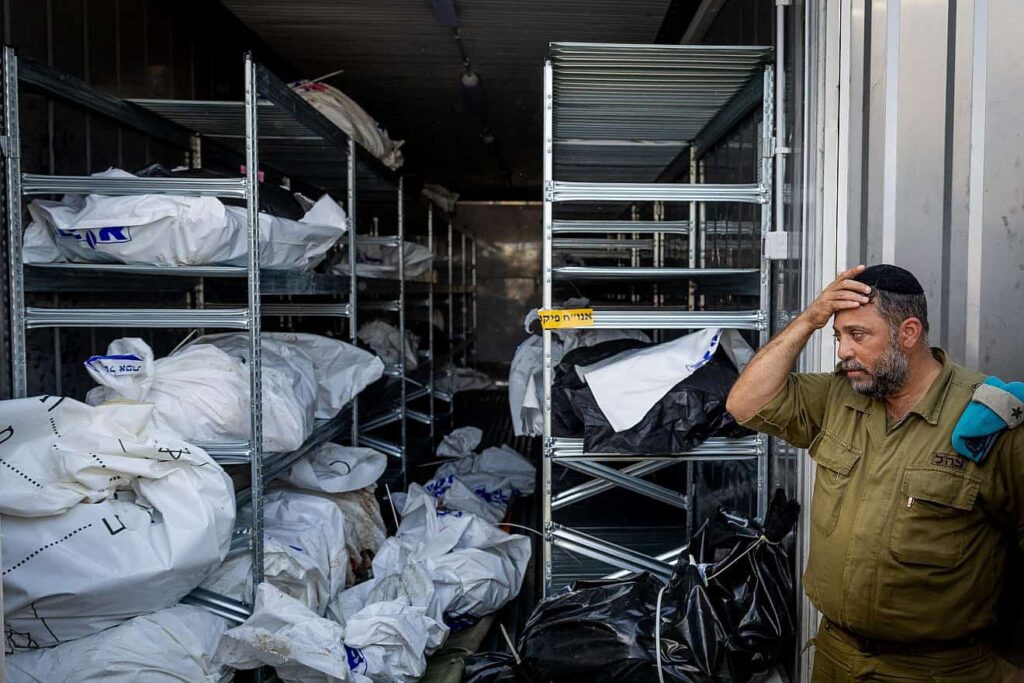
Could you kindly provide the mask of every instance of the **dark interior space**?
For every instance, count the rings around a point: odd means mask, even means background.
[[[776,10],[772,0],[503,1],[499,0],[296,1],[10,0],[0,4],[4,43],[14,48],[25,87],[18,90],[24,214],[32,196],[55,199],[76,192],[31,190],[44,177],[87,177],[114,168],[166,187],[221,182],[234,194],[192,189],[234,209],[248,231],[248,260],[163,266],[125,262],[25,262],[23,301],[11,295],[16,276],[0,266],[5,311],[22,306],[25,395],[58,395],[84,401],[97,380],[83,368],[117,339],[138,337],[162,360],[226,325],[250,340],[240,359],[250,379],[264,372],[263,416],[243,426],[253,428],[279,407],[266,392],[267,360],[252,361],[260,336],[314,334],[379,356],[381,372],[331,418],[318,415],[297,449],[255,448],[249,441],[199,442],[230,475],[240,513],[231,540],[231,556],[255,550],[265,495],[281,492],[283,477],[329,439],[388,456],[372,491],[390,538],[401,534],[403,497],[420,485],[439,502],[445,497],[441,440],[455,428],[480,428],[480,443],[459,456],[471,459],[508,445],[536,470],[531,493],[498,491],[501,530],[530,539],[519,594],[483,619],[449,623],[464,638],[432,657],[425,681],[452,681],[471,651],[501,651],[522,633],[540,598],[578,580],[617,579],[646,566],[664,573],[681,557],[680,549],[721,506],[750,519],[764,514],[768,444],[740,431],[716,433],[708,446],[627,455],[587,451],[581,434],[524,432],[511,393],[519,350],[542,339],[539,326],[524,319],[548,298],[556,309],[570,299],[596,309],[642,309],[672,315],[724,315],[756,347],[773,312],[761,244],[771,180],[765,163]],[[349,233],[301,272],[266,267],[253,248],[265,214],[301,222],[323,196],[345,211]],[[402,147],[400,169],[324,122],[331,118],[289,87],[299,80],[318,80],[342,90]],[[557,201],[547,155],[565,187],[643,186],[648,193],[705,185],[740,188],[738,202],[698,192],[692,200],[589,196]],[[255,581],[240,598],[195,590],[184,597],[236,623],[253,611]],[[647,345],[672,342],[705,325],[637,325]],[[590,223],[616,237],[557,238],[545,254],[545,229]],[[2,395],[17,394],[17,361],[0,369]],[[206,324],[169,324],[171,313],[210,315]],[[152,329],[120,310],[128,306],[163,320]],[[0,317],[4,350],[18,355],[17,336]],[[558,74],[557,95],[545,100],[545,64]],[[53,322],[80,309],[94,312],[95,321]],[[376,325],[394,334],[379,345],[362,331]],[[569,536],[556,545],[554,530],[585,534],[594,549]],[[428,254],[425,269],[410,276],[411,253]],[[557,107],[551,140],[544,140],[545,119]],[[792,476],[773,465],[771,476],[792,487]],[[438,518],[467,512],[438,504]],[[684,56],[646,50],[682,46]],[[469,492],[494,504],[486,488]],[[592,114],[611,100],[608,116]]]

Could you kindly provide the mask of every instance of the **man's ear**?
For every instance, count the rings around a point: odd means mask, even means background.
[[[898,332],[898,338],[900,346],[906,351],[916,346],[921,339],[924,331],[923,325],[919,319],[914,316],[903,321],[900,326]]]

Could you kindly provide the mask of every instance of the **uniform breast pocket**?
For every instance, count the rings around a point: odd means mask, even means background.
[[[924,565],[947,568],[957,566],[963,557],[964,548],[972,527],[976,523],[975,504],[980,485],[979,480],[960,473],[924,468],[909,468],[905,471],[890,541],[890,549],[896,559],[905,564]]]
[[[822,431],[817,443],[811,445],[811,453],[818,466],[816,471],[811,509],[812,524],[824,535],[830,535],[837,525],[855,468],[863,453],[843,445]]]

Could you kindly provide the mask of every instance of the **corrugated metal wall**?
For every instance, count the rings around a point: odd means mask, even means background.
[[[849,23],[849,98],[845,113],[849,115],[848,180],[846,216],[848,263],[894,262],[916,272],[928,294],[932,330],[931,343],[948,349],[956,360],[1008,378],[1024,377],[1024,354],[1020,354],[1021,302],[1024,295],[1024,185],[1021,166],[1024,159],[1024,42],[1024,4],[1018,0],[847,0],[843,20]]]
[[[1,6],[4,43],[13,45],[20,55],[41,61],[78,77],[103,90],[119,96],[195,99],[230,99],[242,96],[242,57],[245,50],[252,49],[272,68],[282,67],[269,51],[233,16],[216,3],[191,0],[175,3],[151,0],[5,0]],[[88,116],[68,104],[53,103],[37,95],[22,96],[23,171],[30,173],[88,173],[114,165],[132,169],[154,161],[165,161],[169,150],[157,149],[140,134],[119,129],[105,120]]]
[[[242,55],[251,48],[258,58],[284,77],[292,76],[286,66],[230,13],[213,0],[185,0],[175,3],[154,0],[5,0],[0,3],[0,25],[5,43],[15,46],[19,55],[52,65],[113,94],[128,97],[220,99],[241,98],[243,90]],[[29,173],[86,174],[117,166],[133,171],[155,162],[176,164],[183,159],[183,151],[120,127],[101,117],[91,116],[66,103],[55,101],[26,90],[21,97],[22,169]],[[62,363],[33,363],[30,373],[33,386],[68,388],[83,377],[79,363],[95,345],[88,334],[67,332],[30,336],[30,345],[51,344]],[[0,230],[0,247],[4,256],[0,261],[0,357],[0,397],[11,396],[8,364],[6,243]]]
[[[460,202],[455,219],[456,228],[476,235],[478,241],[477,272],[478,312],[476,361],[481,365],[498,373],[495,378],[504,379],[507,372],[499,367],[510,363],[520,342],[524,339],[523,320],[530,309],[539,306],[541,297],[540,284],[541,233],[538,227],[541,220],[540,202],[515,204]]]

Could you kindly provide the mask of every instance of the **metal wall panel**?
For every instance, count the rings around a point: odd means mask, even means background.
[[[989,6],[987,80],[985,119],[984,197],[981,208],[982,238],[979,366],[1000,372],[1008,379],[1021,379],[1024,375],[1024,366],[1019,337],[1023,330],[1021,304],[1024,299],[1024,185],[1020,168],[1024,159],[1024,91],[1021,87],[1021,76],[1024,72],[1024,49],[1021,42],[1024,29],[1024,4],[1010,0],[1001,0]],[[966,306],[973,307],[973,301],[967,301]]]
[[[539,203],[508,204],[480,202],[460,203],[455,220],[455,228],[476,236],[478,241],[477,276],[478,318],[476,331],[477,363],[495,370],[510,364],[517,347],[526,337],[523,327],[524,316],[540,304],[540,283],[541,233],[539,229],[541,209]]]
[[[1024,358],[1018,351],[1016,337],[1022,329],[1017,311],[1024,284],[1024,192],[1020,180],[1024,141],[1019,120],[1024,113],[1024,94],[1019,87],[1024,58],[1020,37],[1024,24],[1024,4],[1010,0],[850,0],[844,7],[849,52],[848,77],[839,86],[847,89],[848,140],[843,141],[849,161],[847,183],[839,189],[846,199],[847,263],[892,261],[916,273],[928,295],[933,344],[946,348],[958,362],[1010,378],[1024,376]]]

